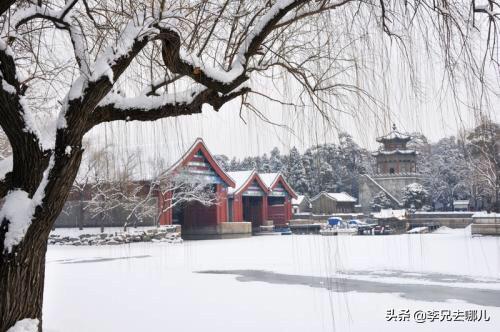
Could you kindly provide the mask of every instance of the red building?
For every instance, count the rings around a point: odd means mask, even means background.
[[[191,147],[168,171],[173,173],[178,172],[182,172],[190,176],[211,187],[215,194],[216,200],[215,204],[209,205],[205,205],[195,200],[173,208],[168,208],[172,198],[173,192],[166,192],[159,201],[159,207],[164,211],[160,217],[160,225],[167,225],[174,223],[180,224],[185,229],[195,228],[205,226],[213,226],[228,221],[227,197],[228,187],[234,187],[235,183],[215,160],[205,145],[202,139],[198,138]]]
[[[160,225],[181,224],[184,234],[194,231],[198,236],[205,232],[215,235],[220,235],[228,233],[239,234],[256,229],[269,221],[273,221],[275,225],[282,226],[288,223],[292,215],[291,199],[298,197],[280,173],[260,174],[254,171],[225,172],[215,160],[205,145],[202,139],[197,139],[188,151],[170,168],[168,172],[181,172],[201,181],[212,189],[216,198],[215,204],[205,205],[195,200],[168,209],[172,199],[172,192],[165,193],[159,201],[159,208],[165,211],[160,216]],[[246,226],[244,231],[241,226]]]
[[[263,173],[258,175],[260,175],[269,190],[267,201],[268,210],[267,219],[273,221],[275,226],[284,226],[288,223],[292,216],[292,207],[291,200],[297,198],[297,195],[285,179],[281,173]]]
[[[229,217],[232,222],[240,222],[244,221],[252,223],[252,228],[256,228],[264,224],[264,221],[267,220],[268,212],[267,199],[269,190],[256,171],[249,171],[229,172],[230,177],[233,178],[236,184],[234,188],[229,188],[228,202],[229,208]]]

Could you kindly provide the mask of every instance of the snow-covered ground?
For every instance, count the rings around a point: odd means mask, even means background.
[[[90,247],[50,246],[48,253],[43,327],[49,332],[62,331],[240,331],[398,331],[404,330],[427,331],[498,331],[500,324],[500,237],[470,237],[470,230],[442,229],[436,233],[386,236],[355,236],[325,237],[309,235],[276,236],[226,240],[188,241],[179,244],[147,243],[113,246]],[[386,314],[389,309],[414,311],[421,310],[486,310],[490,322],[433,322],[417,323],[411,318],[409,322],[386,321]]]

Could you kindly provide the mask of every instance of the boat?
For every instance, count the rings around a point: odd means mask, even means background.
[[[292,235],[292,231],[291,231],[290,227],[286,226],[283,226],[279,227],[275,227],[274,232],[276,232],[282,235]]]

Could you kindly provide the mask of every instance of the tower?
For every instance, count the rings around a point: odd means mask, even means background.
[[[411,140],[411,136],[397,130],[396,125],[393,125],[391,131],[387,134],[377,138],[377,142],[381,143],[380,147],[376,152],[372,153],[376,160],[376,167],[372,175],[364,174],[359,178],[359,194],[358,201],[361,205],[364,212],[369,212],[371,203],[375,196],[382,192],[393,202],[395,207],[402,206],[402,192],[406,185],[421,182],[416,165],[417,157],[417,152],[413,149],[407,148],[407,143]]]
[[[416,165],[416,156],[417,154],[415,150],[407,148],[407,143],[412,139],[409,135],[399,132],[394,124],[391,132],[383,136],[377,138],[377,142],[381,143],[382,147],[377,151],[372,154],[376,159],[376,176],[381,175],[407,175],[414,174],[417,172]]]

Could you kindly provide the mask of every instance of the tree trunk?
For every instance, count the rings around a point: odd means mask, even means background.
[[[42,314],[45,266],[45,259],[49,234],[56,219],[62,210],[78,170],[81,161],[82,149],[76,150],[70,157],[60,153],[52,169],[52,173],[46,186],[44,199],[41,205],[37,207],[31,223],[21,242],[13,248],[11,253],[6,252],[4,246],[5,233],[8,227],[8,220],[4,219],[0,227],[0,332],[5,332],[18,321],[26,318],[39,319],[39,331],[42,331]],[[25,175],[25,182],[33,178],[40,179],[44,168],[40,167],[41,171],[37,173]],[[30,162],[34,165],[36,159]]]
[[[45,268],[45,260],[48,235],[50,231],[50,227],[46,230],[42,230],[41,227],[31,227],[33,231],[29,231],[25,238],[19,246],[15,248],[15,252],[10,254],[3,254],[0,259],[0,332],[5,332],[18,321],[27,318],[35,318],[39,320],[39,332],[42,328],[42,311]],[[43,220],[36,220],[35,222],[42,224]],[[46,225],[51,223],[45,222]]]

